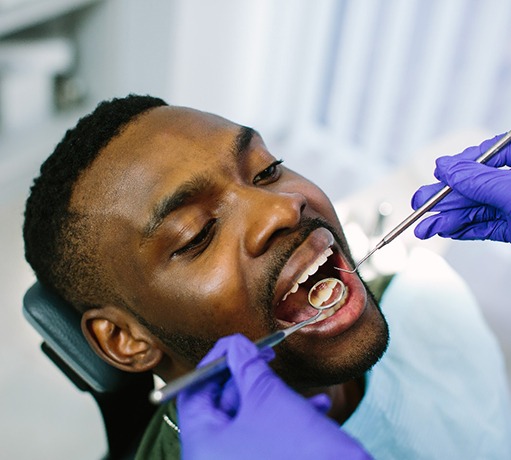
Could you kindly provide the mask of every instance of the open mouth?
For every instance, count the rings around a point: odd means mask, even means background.
[[[277,320],[287,323],[297,323],[305,320],[317,314],[318,310],[313,307],[309,302],[309,292],[316,283],[327,278],[333,278],[340,279],[340,273],[335,267],[338,262],[338,257],[331,248],[327,248],[324,252],[317,257],[302,273],[292,287],[283,297],[278,303],[275,310],[275,316]],[[321,314],[314,323],[322,321],[332,316],[345,304],[348,293],[346,292],[337,303],[330,308],[323,310]],[[327,282],[325,284],[325,290],[322,294],[326,296],[333,295]]]

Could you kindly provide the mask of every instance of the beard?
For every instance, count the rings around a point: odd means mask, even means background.
[[[365,322],[365,333],[355,341],[355,345],[333,364],[328,364],[307,353],[307,345],[300,346],[301,337],[292,337],[281,343],[277,350],[277,357],[271,365],[284,381],[297,390],[305,390],[309,388],[339,384],[360,377],[372,367],[383,355],[388,345],[389,332],[387,324],[375,298],[366,283],[362,280],[368,294],[368,299],[375,312],[370,320]],[[255,281],[258,294],[254,304],[258,314],[270,332],[278,331],[278,324],[273,314],[272,308],[277,280],[282,270],[293,253],[305,240],[311,232],[322,227],[327,228],[333,235],[337,243],[351,264],[354,265],[348,246],[335,229],[322,219],[310,219],[304,218],[296,237],[287,241],[275,249],[268,267]],[[214,345],[218,339],[182,334],[168,331],[147,321],[138,314],[137,319],[155,336],[165,345],[180,355],[195,367]],[[336,338],[325,341],[324,347],[335,346]],[[345,336],[356,334],[356,330],[345,331]]]

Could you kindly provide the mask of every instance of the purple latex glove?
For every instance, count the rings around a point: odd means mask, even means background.
[[[431,210],[439,212],[422,220],[415,228],[415,234],[418,238],[425,239],[437,234],[443,237],[465,240],[488,240],[511,242],[511,171],[497,169],[498,167],[511,165],[511,146],[506,146],[484,165],[473,161],[495,143],[501,136],[483,142],[480,146],[468,148],[459,155],[437,158],[435,176],[441,183],[423,186],[412,197],[412,208],[417,209],[446,184],[454,190]]]
[[[275,354],[268,348],[260,352],[255,345],[241,334],[220,339],[201,364],[205,364],[225,354],[232,375],[212,379],[180,393],[177,400],[183,460],[230,459],[258,460],[287,459],[356,459],[365,460],[371,458],[358,443],[343,432],[336,423],[323,414],[330,404],[324,394],[309,401],[292,390],[271,370],[267,363]]]

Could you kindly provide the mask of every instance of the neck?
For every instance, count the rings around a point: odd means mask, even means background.
[[[303,395],[307,397],[313,396],[315,394],[324,393],[328,395],[332,401],[332,405],[327,414],[328,416],[340,424],[343,424],[354,412],[360,403],[364,395],[365,389],[365,377],[360,377],[362,378],[349,381],[345,383],[319,389],[317,388]]]

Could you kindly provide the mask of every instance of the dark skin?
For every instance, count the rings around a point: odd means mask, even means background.
[[[192,369],[200,358],[219,337],[240,331],[253,341],[291,323],[279,317],[279,303],[307,267],[329,246],[334,252],[335,263],[346,268],[350,266],[348,251],[340,224],[331,203],[318,187],[280,164],[268,151],[259,135],[217,116],[183,108],[161,107],[144,113],[108,144],[78,182],[72,195],[71,208],[90,217],[99,244],[99,253],[110,283],[122,299],[122,304],[106,304],[83,313],[82,327],[90,343],[103,358],[118,368],[137,372],[151,369],[165,380],[170,380]],[[274,367],[291,385],[306,395],[328,391],[334,402],[331,415],[341,423],[355,409],[363,394],[361,379],[337,377],[338,370],[353,367],[371,350],[384,348],[387,333],[384,319],[357,275],[342,275],[350,296],[342,309],[329,319],[302,329],[278,347]],[[293,303],[306,303],[306,289],[300,288]]]

